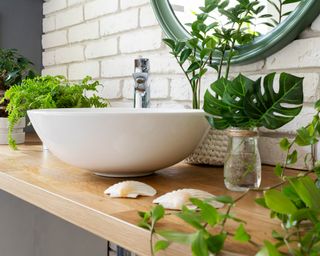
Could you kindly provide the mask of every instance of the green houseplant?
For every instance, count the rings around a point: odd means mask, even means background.
[[[16,85],[7,90],[2,101],[2,102],[6,100],[9,102],[6,109],[8,113],[9,125],[9,142],[11,147],[15,149],[16,148],[16,144],[14,140],[11,136],[12,129],[19,119],[27,115],[27,111],[32,109],[57,108],[65,108],[106,107],[110,104],[107,99],[101,97],[96,94],[99,82],[91,82],[91,77],[86,77],[79,83],[70,83],[64,76],[45,76],[41,77],[29,78],[22,81],[21,85]]]
[[[0,100],[2,99],[6,91],[14,85],[19,85],[24,78],[31,78],[35,76],[35,73],[33,69],[33,64],[26,58],[19,54],[17,50],[13,49],[4,49],[0,48]],[[0,144],[7,144],[8,124],[8,114],[6,108],[8,103],[7,99],[0,104]],[[15,131],[11,134],[18,142],[22,143],[24,140],[24,132],[22,131],[25,126],[25,119],[23,118],[16,124]]]
[[[206,91],[204,102],[204,109],[210,116],[208,119],[211,126],[217,129],[225,129],[229,128],[228,132],[229,138],[229,145],[224,167],[225,184],[227,188],[237,191],[245,190],[249,187],[259,187],[261,178],[261,165],[259,153],[256,140],[257,136],[256,128],[263,127],[270,129],[277,129],[291,121],[295,116],[299,114],[302,108],[303,98],[303,79],[286,73],[282,73],[279,78],[279,89],[277,93],[274,87],[275,73],[272,73],[261,79],[254,81],[240,74],[240,75],[231,81],[223,77],[211,84],[211,88]]]
[[[280,75],[280,90],[277,94],[273,88],[275,77],[274,73],[265,76],[263,83],[261,78],[255,82],[241,74],[234,79],[229,80],[232,58],[237,55],[237,47],[252,42],[259,33],[255,31],[254,27],[257,21],[267,25],[270,14],[262,14],[265,7],[257,1],[240,1],[234,6],[230,6],[229,1],[207,0],[196,16],[196,20],[191,25],[191,38],[185,42],[180,42],[169,39],[163,39],[170,48],[172,53],[183,70],[191,86],[193,93],[193,108],[200,108],[200,90],[201,80],[207,72],[209,66],[217,71],[217,80],[210,87],[205,94],[204,101],[204,110],[211,115],[209,122],[214,129],[223,130],[233,127],[239,131],[232,131],[233,136],[229,137],[228,148],[218,149],[224,151],[226,158],[221,156],[220,163],[225,165],[226,183],[227,187],[233,190],[240,190],[250,186],[259,186],[261,173],[261,162],[257,145],[257,133],[256,128],[263,126],[270,129],[276,129],[290,121],[300,112],[303,100],[302,79],[285,73]],[[212,13],[217,13],[227,21],[222,26]],[[296,105],[292,109],[281,107],[285,103],[291,103]],[[208,136],[216,137],[220,135],[212,129]],[[196,155],[203,152],[200,146]],[[266,94],[258,93],[265,88]],[[208,147],[216,147],[214,142]],[[238,166],[238,171],[234,171],[234,166]],[[212,137],[209,141],[215,141]],[[239,128],[245,131],[240,132]],[[208,148],[207,144],[204,148]]]
[[[171,53],[176,59],[183,71],[191,87],[193,93],[192,108],[201,108],[201,85],[203,79],[210,69],[217,73],[217,79],[224,77],[228,80],[233,57],[238,54],[238,47],[252,42],[259,33],[254,30],[256,20],[261,20],[262,23],[267,23],[268,15],[262,13],[265,8],[257,1],[245,0],[247,1],[239,1],[237,5],[233,6],[227,1],[219,0],[215,1],[204,1],[204,6],[200,7],[200,12],[196,15],[196,19],[193,23],[189,24],[191,31],[191,38],[185,41],[180,41],[169,39],[164,39],[164,42],[171,48]],[[224,132],[212,128],[203,142],[186,161],[192,164],[200,164],[223,165],[226,152],[227,152],[227,138]],[[226,20],[222,25],[221,20]]]
[[[232,58],[237,54],[237,47],[251,42],[258,34],[248,24],[254,25],[253,21],[258,18],[264,19],[265,15],[258,15],[263,11],[264,6],[260,5],[258,1],[249,1],[251,0],[240,1],[235,7],[229,7],[229,1],[216,0],[206,1],[203,7],[199,7],[201,13],[195,14],[196,20],[191,23],[186,25],[190,26],[190,39],[183,41],[179,41],[167,38],[163,40],[171,49],[171,53],[175,58],[183,71],[192,90],[193,95],[192,102],[193,109],[201,109],[200,95],[201,87],[201,82],[210,67],[217,71],[218,80],[223,74],[223,68],[225,63],[225,77],[228,78],[230,72],[231,62]],[[211,14],[217,12],[219,16],[216,17]],[[221,24],[221,19],[225,19],[224,24]]]

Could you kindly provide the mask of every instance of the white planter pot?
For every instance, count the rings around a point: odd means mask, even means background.
[[[21,144],[25,142],[25,134],[24,129],[26,125],[26,118],[24,117],[22,118],[21,118],[17,124],[16,124],[12,133],[12,137],[16,142],[17,144]],[[8,118],[0,117],[0,144],[8,144],[8,129],[9,125]]]

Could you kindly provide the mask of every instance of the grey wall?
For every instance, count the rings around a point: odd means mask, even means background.
[[[21,54],[29,58],[35,65],[37,71],[40,72],[42,65],[42,49],[41,45],[42,25],[42,12],[43,0],[0,0],[0,48],[17,48]]]
[[[0,255],[3,256],[107,256],[107,242],[67,222],[52,215],[5,192],[0,191]]]

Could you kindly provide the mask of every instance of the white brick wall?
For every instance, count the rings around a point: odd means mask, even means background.
[[[132,10],[125,11],[112,15],[110,15],[100,20],[100,32],[102,36],[107,36],[114,33],[118,33],[138,28],[138,9],[130,9]]]
[[[133,82],[131,75],[133,71],[133,60],[139,56],[148,57],[151,63],[151,101],[152,107],[171,107],[183,108],[191,106],[191,90],[174,58],[170,55],[168,49],[161,41],[163,34],[151,8],[149,0],[48,0],[44,3],[43,36],[43,74],[62,74],[73,80],[82,79],[86,74],[100,80],[103,85],[99,90],[102,95],[108,97],[114,106],[132,106]],[[252,64],[232,67],[232,75],[236,75],[239,71],[254,78],[272,71],[285,71],[305,77],[304,84],[305,106],[302,114],[293,122],[279,130],[284,134],[293,132],[298,126],[308,121],[312,115],[312,105],[320,96],[319,84],[320,80],[320,17],[318,17],[309,28],[302,33],[299,38],[282,50],[266,59]],[[278,156],[276,143],[277,139],[270,139],[262,138],[260,145],[261,154],[263,159],[268,159],[268,164],[276,161]],[[209,85],[215,78],[215,74],[209,74],[203,83],[202,94]],[[272,136],[276,136],[277,132],[272,131]],[[271,158],[269,152],[275,152]]]
[[[65,10],[63,12],[56,14],[56,28],[58,29],[69,26],[73,25],[78,24],[83,21],[83,10],[82,6],[78,6],[73,8]]]
[[[102,15],[112,13],[118,10],[118,0],[107,0],[109,1],[101,0],[95,0],[95,1],[87,3],[84,7],[85,13],[85,19],[91,19],[96,18]]]
[[[75,26],[70,28],[69,31],[69,42],[72,43],[84,41],[84,40],[97,39],[99,38],[99,22],[97,21],[94,22],[86,23]]]

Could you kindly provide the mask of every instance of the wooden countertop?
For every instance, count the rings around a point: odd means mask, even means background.
[[[102,193],[109,186],[124,179],[118,178],[107,178],[99,177],[85,170],[69,166],[56,158],[48,151],[43,151],[36,138],[30,137],[25,145],[20,145],[18,151],[12,151],[6,146],[0,146],[0,189],[5,191],[40,208],[95,234],[107,240],[111,241],[140,255],[149,255],[149,233],[136,226],[139,219],[137,212],[149,210],[152,205],[153,197],[141,197],[137,199],[111,199]],[[181,188],[192,188],[201,189],[217,195],[226,194],[233,196],[240,194],[228,191],[224,188],[222,168],[198,167],[181,163],[172,167],[159,171],[153,175],[134,179],[146,183],[157,189],[159,195]],[[239,217],[247,220],[247,229],[252,236],[253,240],[261,244],[264,239],[270,239],[271,229],[279,229],[278,222],[269,219],[268,211],[255,204],[252,199],[259,197],[259,193],[251,192],[246,198],[237,204],[233,211]],[[247,255],[254,255],[254,248],[228,240],[227,250]],[[273,167],[263,166],[263,185],[269,185],[277,183],[277,179],[273,173]],[[159,255],[189,255],[189,248],[178,245],[172,245],[168,250]],[[173,227],[185,230],[186,229],[174,216],[170,216],[167,220],[161,223],[162,227],[169,229]],[[231,223],[230,229],[234,228],[237,224]]]

